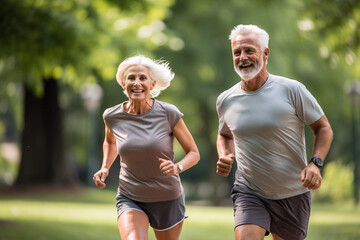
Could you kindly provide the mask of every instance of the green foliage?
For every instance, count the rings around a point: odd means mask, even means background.
[[[348,64],[353,66],[353,70],[356,76],[359,77],[360,70],[355,66],[359,64],[360,44],[360,34],[358,30],[358,27],[360,23],[360,2],[355,0],[334,1],[332,0],[323,1],[315,0],[302,1],[301,8],[301,12],[304,13],[303,20],[304,26],[308,32],[308,36],[314,37],[314,34],[322,40],[322,53],[323,57],[327,58],[332,66],[336,65],[340,61],[344,61]]]
[[[0,185],[10,185],[12,184],[14,180],[14,176],[16,176],[17,169],[18,167],[18,163],[12,160],[10,160],[5,157],[1,154],[0,155]]]
[[[165,17],[167,7],[171,4],[171,0],[133,2],[135,1],[105,1],[71,0],[67,1],[53,0],[34,1],[30,0],[19,1],[11,0],[1,1],[0,16],[0,78],[7,80],[2,82],[0,95],[6,95],[5,89],[7,84],[12,81],[20,81],[25,82],[41,95],[42,89],[41,78],[54,77],[78,89],[86,82],[96,82],[100,79],[113,79],[117,64],[127,55],[145,48],[144,44],[151,46],[158,46],[150,41],[134,41],[140,28],[148,24],[153,24],[155,20],[161,23],[161,19]],[[156,32],[161,35],[161,29]]]
[[[63,70],[78,68],[80,72],[84,67],[82,59],[86,57],[91,48],[96,42],[96,38],[90,34],[90,30],[87,23],[83,23],[78,19],[81,12],[86,15],[94,11],[90,6],[84,5],[84,1],[67,1],[66,4],[61,4],[62,1],[19,1],[7,0],[1,2],[1,17],[2,15],[0,38],[1,53],[0,57],[2,65],[1,73],[6,75],[6,81],[24,81],[41,95],[41,81],[43,77],[54,77],[59,78]]]
[[[317,0],[307,0],[298,3],[299,11],[302,15],[299,19],[299,27],[302,31],[305,38],[318,42],[318,52],[323,59],[327,60],[330,67],[338,77],[338,83],[327,96],[325,101],[332,109],[329,119],[334,131],[334,140],[330,154],[330,159],[341,159],[344,164],[351,162],[354,156],[351,156],[353,142],[352,132],[350,116],[352,111],[357,115],[358,109],[351,110],[349,98],[344,93],[349,82],[359,81],[360,77],[359,59],[360,51],[360,33],[358,30],[360,22],[360,1],[352,0],[327,0],[323,1]],[[325,188],[320,190],[319,198],[328,198],[335,201],[337,198],[332,185],[327,187],[325,184]],[[351,177],[347,185],[343,185],[344,189],[339,190],[339,198],[348,198],[351,184],[353,180]],[[348,168],[348,179],[352,173]],[[338,178],[334,173],[328,173],[333,175],[337,180]],[[343,166],[339,169],[346,172]],[[339,186],[337,181],[334,186]],[[330,193],[324,193],[327,189]],[[342,74],[338,74],[340,70]]]
[[[322,182],[322,186],[317,190],[313,191],[313,195],[314,201],[319,202],[343,202],[350,201],[353,196],[353,186],[354,188],[353,179],[353,169],[352,165],[344,165],[343,161],[339,159],[329,163],[325,166],[323,175],[324,177]]]

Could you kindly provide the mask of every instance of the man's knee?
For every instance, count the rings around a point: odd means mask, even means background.
[[[265,235],[266,231],[265,229],[257,225],[251,224],[247,224],[245,225],[241,225],[236,227],[235,230],[235,236],[236,240],[245,240],[249,239],[256,240],[263,240]]]

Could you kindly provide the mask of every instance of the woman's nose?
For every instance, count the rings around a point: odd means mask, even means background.
[[[138,78],[136,78],[134,82],[134,85],[140,85],[140,79]]]

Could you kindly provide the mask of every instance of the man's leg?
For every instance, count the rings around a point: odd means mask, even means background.
[[[264,240],[265,234],[266,234],[266,230],[263,228],[257,225],[251,224],[246,224],[244,225],[240,225],[235,228],[235,239],[238,240],[250,240],[248,239],[255,240]]]
[[[263,240],[265,236],[270,232],[270,225],[271,219],[269,214],[260,197],[257,195],[250,189],[244,185],[234,185],[232,192],[231,197],[233,201],[234,211],[234,220],[235,234],[236,240],[247,240],[252,239],[259,240]]]
[[[271,233],[272,240],[285,240],[276,234],[272,233]]]

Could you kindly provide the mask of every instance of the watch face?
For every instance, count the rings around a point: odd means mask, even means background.
[[[321,159],[319,158],[312,158],[311,161],[317,166],[321,168],[323,165],[323,163]]]
[[[178,168],[181,172],[183,170],[183,166],[180,164],[179,163]]]

